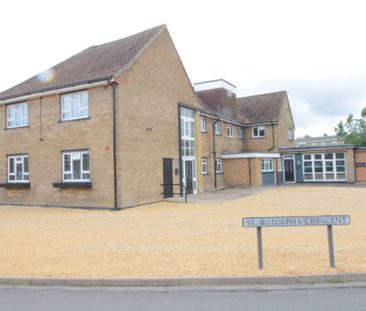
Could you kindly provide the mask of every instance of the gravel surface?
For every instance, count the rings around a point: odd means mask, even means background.
[[[130,278],[139,277],[226,276],[318,274],[341,272],[366,272],[366,188],[338,187],[306,187],[275,188],[221,204],[189,204],[166,202],[116,212],[112,211],[24,207],[0,207],[0,277],[83,277]],[[306,215],[322,215],[327,214],[351,214],[351,226],[337,226],[333,228],[337,269],[329,269],[326,227],[263,228],[264,271],[257,270],[256,230],[241,227],[241,218],[247,216]]]

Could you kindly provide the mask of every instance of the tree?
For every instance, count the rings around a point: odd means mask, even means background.
[[[350,113],[345,123],[342,121],[340,121],[334,131],[337,133],[338,138],[342,139],[346,144],[352,144],[357,147],[366,146],[366,106],[361,113],[361,118],[359,119],[354,118],[353,114]]]

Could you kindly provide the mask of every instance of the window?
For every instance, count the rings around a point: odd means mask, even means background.
[[[85,182],[90,181],[89,155],[89,151],[77,151],[73,152],[65,152],[62,154],[63,162],[63,182]]]
[[[206,132],[206,117],[201,117],[200,120],[200,128],[201,132]]]
[[[25,102],[24,103],[20,103],[8,105],[7,108],[7,128],[10,128],[23,127],[28,125],[28,104],[29,103]]]
[[[194,116],[194,112],[193,110],[182,107],[181,108],[181,146],[182,156],[185,157],[194,157],[195,155],[195,129]]]
[[[227,136],[229,137],[233,137],[233,126],[231,124],[227,124]]]
[[[25,182],[29,182],[29,173],[28,156],[26,155],[17,155],[13,156],[9,156],[8,159],[8,182],[10,183]]]
[[[221,135],[221,122],[219,121],[213,121],[215,122],[214,125],[214,131],[216,135]]]
[[[325,181],[346,180],[345,159],[345,153],[327,153],[325,154],[307,154],[303,155],[303,164],[304,181]]]
[[[184,107],[180,107],[180,144],[183,167],[186,167],[187,163],[191,163],[191,169],[187,166],[188,170],[184,169],[182,171],[181,182],[186,185],[191,177],[192,183],[192,187],[193,193],[197,193],[197,171],[196,167],[197,165],[195,155],[195,131],[196,127],[195,120],[195,111],[191,109]]]
[[[239,139],[242,139],[243,137],[243,128],[239,126],[237,129],[237,135]]]
[[[293,140],[293,135],[292,128],[288,128],[288,140]]]
[[[272,172],[273,170],[273,159],[262,159],[262,172]]]
[[[89,116],[88,105],[88,91],[80,92],[62,95],[61,100],[61,118],[63,121],[79,119],[87,118]]]
[[[222,173],[222,160],[220,159],[216,159],[216,173]]]
[[[208,173],[208,171],[207,158],[202,158],[202,175],[207,175]]]
[[[265,135],[265,126],[256,126],[252,128],[252,137],[254,138],[258,138],[265,137],[266,133]]]

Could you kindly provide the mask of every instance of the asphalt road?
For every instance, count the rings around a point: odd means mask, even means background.
[[[127,310],[131,311],[136,310],[218,310],[269,310],[273,311],[328,310],[334,311],[343,310],[362,311],[366,310],[366,285],[349,285],[350,288],[329,286],[303,288],[299,287],[267,287],[195,288],[84,288],[9,287],[0,285],[0,311],[16,311],[20,310],[35,311],[45,310],[50,311],[57,310],[80,311],[84,310],[91,311]]]

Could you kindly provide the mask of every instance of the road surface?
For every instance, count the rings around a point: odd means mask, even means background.
[[[269,287],[229,287],[223,288],[219,287],[203,288],[74,288],[52,287],[26,287],[0,286],[0,311],[16,311],[20,310],[37,311],[45,310],[49,311],[60,310],[65,311],[82,310],[93,311],[126,310],[130,311],[139,310],[211,310],[272,310],[290,311],[313,310],[325,310],[336,311],[341,310],[366,311],[366,283],[354,285],[338,285],[303,287]]]

